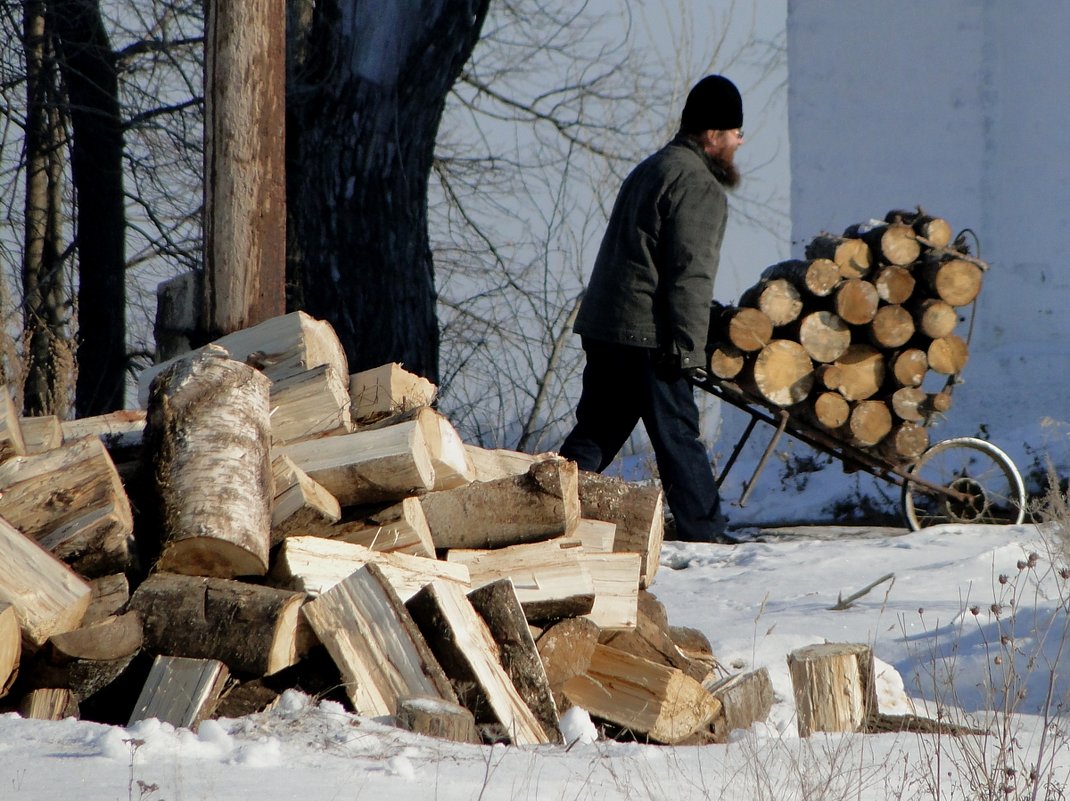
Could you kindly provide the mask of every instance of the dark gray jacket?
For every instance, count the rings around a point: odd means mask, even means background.
[[[727,196],[716,174],[716,166],[694,141],[678,135],[674,140],[639,164],[625,180],[615,203],[574,328],[582,336],[607,342],[659,349],[671,356],[678,357],[680,368],[704,366],[710,304],[727,215]]]

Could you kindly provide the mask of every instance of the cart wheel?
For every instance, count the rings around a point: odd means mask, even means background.
[[[958,437],[939,442],[924,452],[910,470],[910,474],[919,480],[945,489],[938,491],[909,480],[902,486],[902,502],[906,521],[912,530],[943,523],[973,523],[1012,524],[1021,523],[1024,519],[1026,498],[1023,480],[1012,460],[1000,449],[987,441],[970,437]]]

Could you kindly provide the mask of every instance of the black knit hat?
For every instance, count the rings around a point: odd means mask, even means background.
[[[743,121],[742,98],[736,86],[728,79],[719,75],[710,75],[699,81],[689,92],[682,114],[681,130],[691,133],[707,130],[732,130],[742,127]]]

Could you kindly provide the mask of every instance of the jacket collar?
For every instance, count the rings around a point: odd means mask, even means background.
[[[720,164],[706,153],[702,147],[690,137],[682,133],[677,133],[670,143],[670,145],[684,147],[696,153],[702,160],[712,174],[717,178],[718,182],[723,184],[726,177],[726,173]]]

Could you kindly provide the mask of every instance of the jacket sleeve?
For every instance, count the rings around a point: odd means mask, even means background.
[[[709,320],[709,311],[727,216],[727,200],[724,190],[710,175],[707,180],[692,179],[679,184],[670,192],[667,213],[664,219],[662,234],[661,283],[673,353],[678,357],[680,368],[704,366]]]

